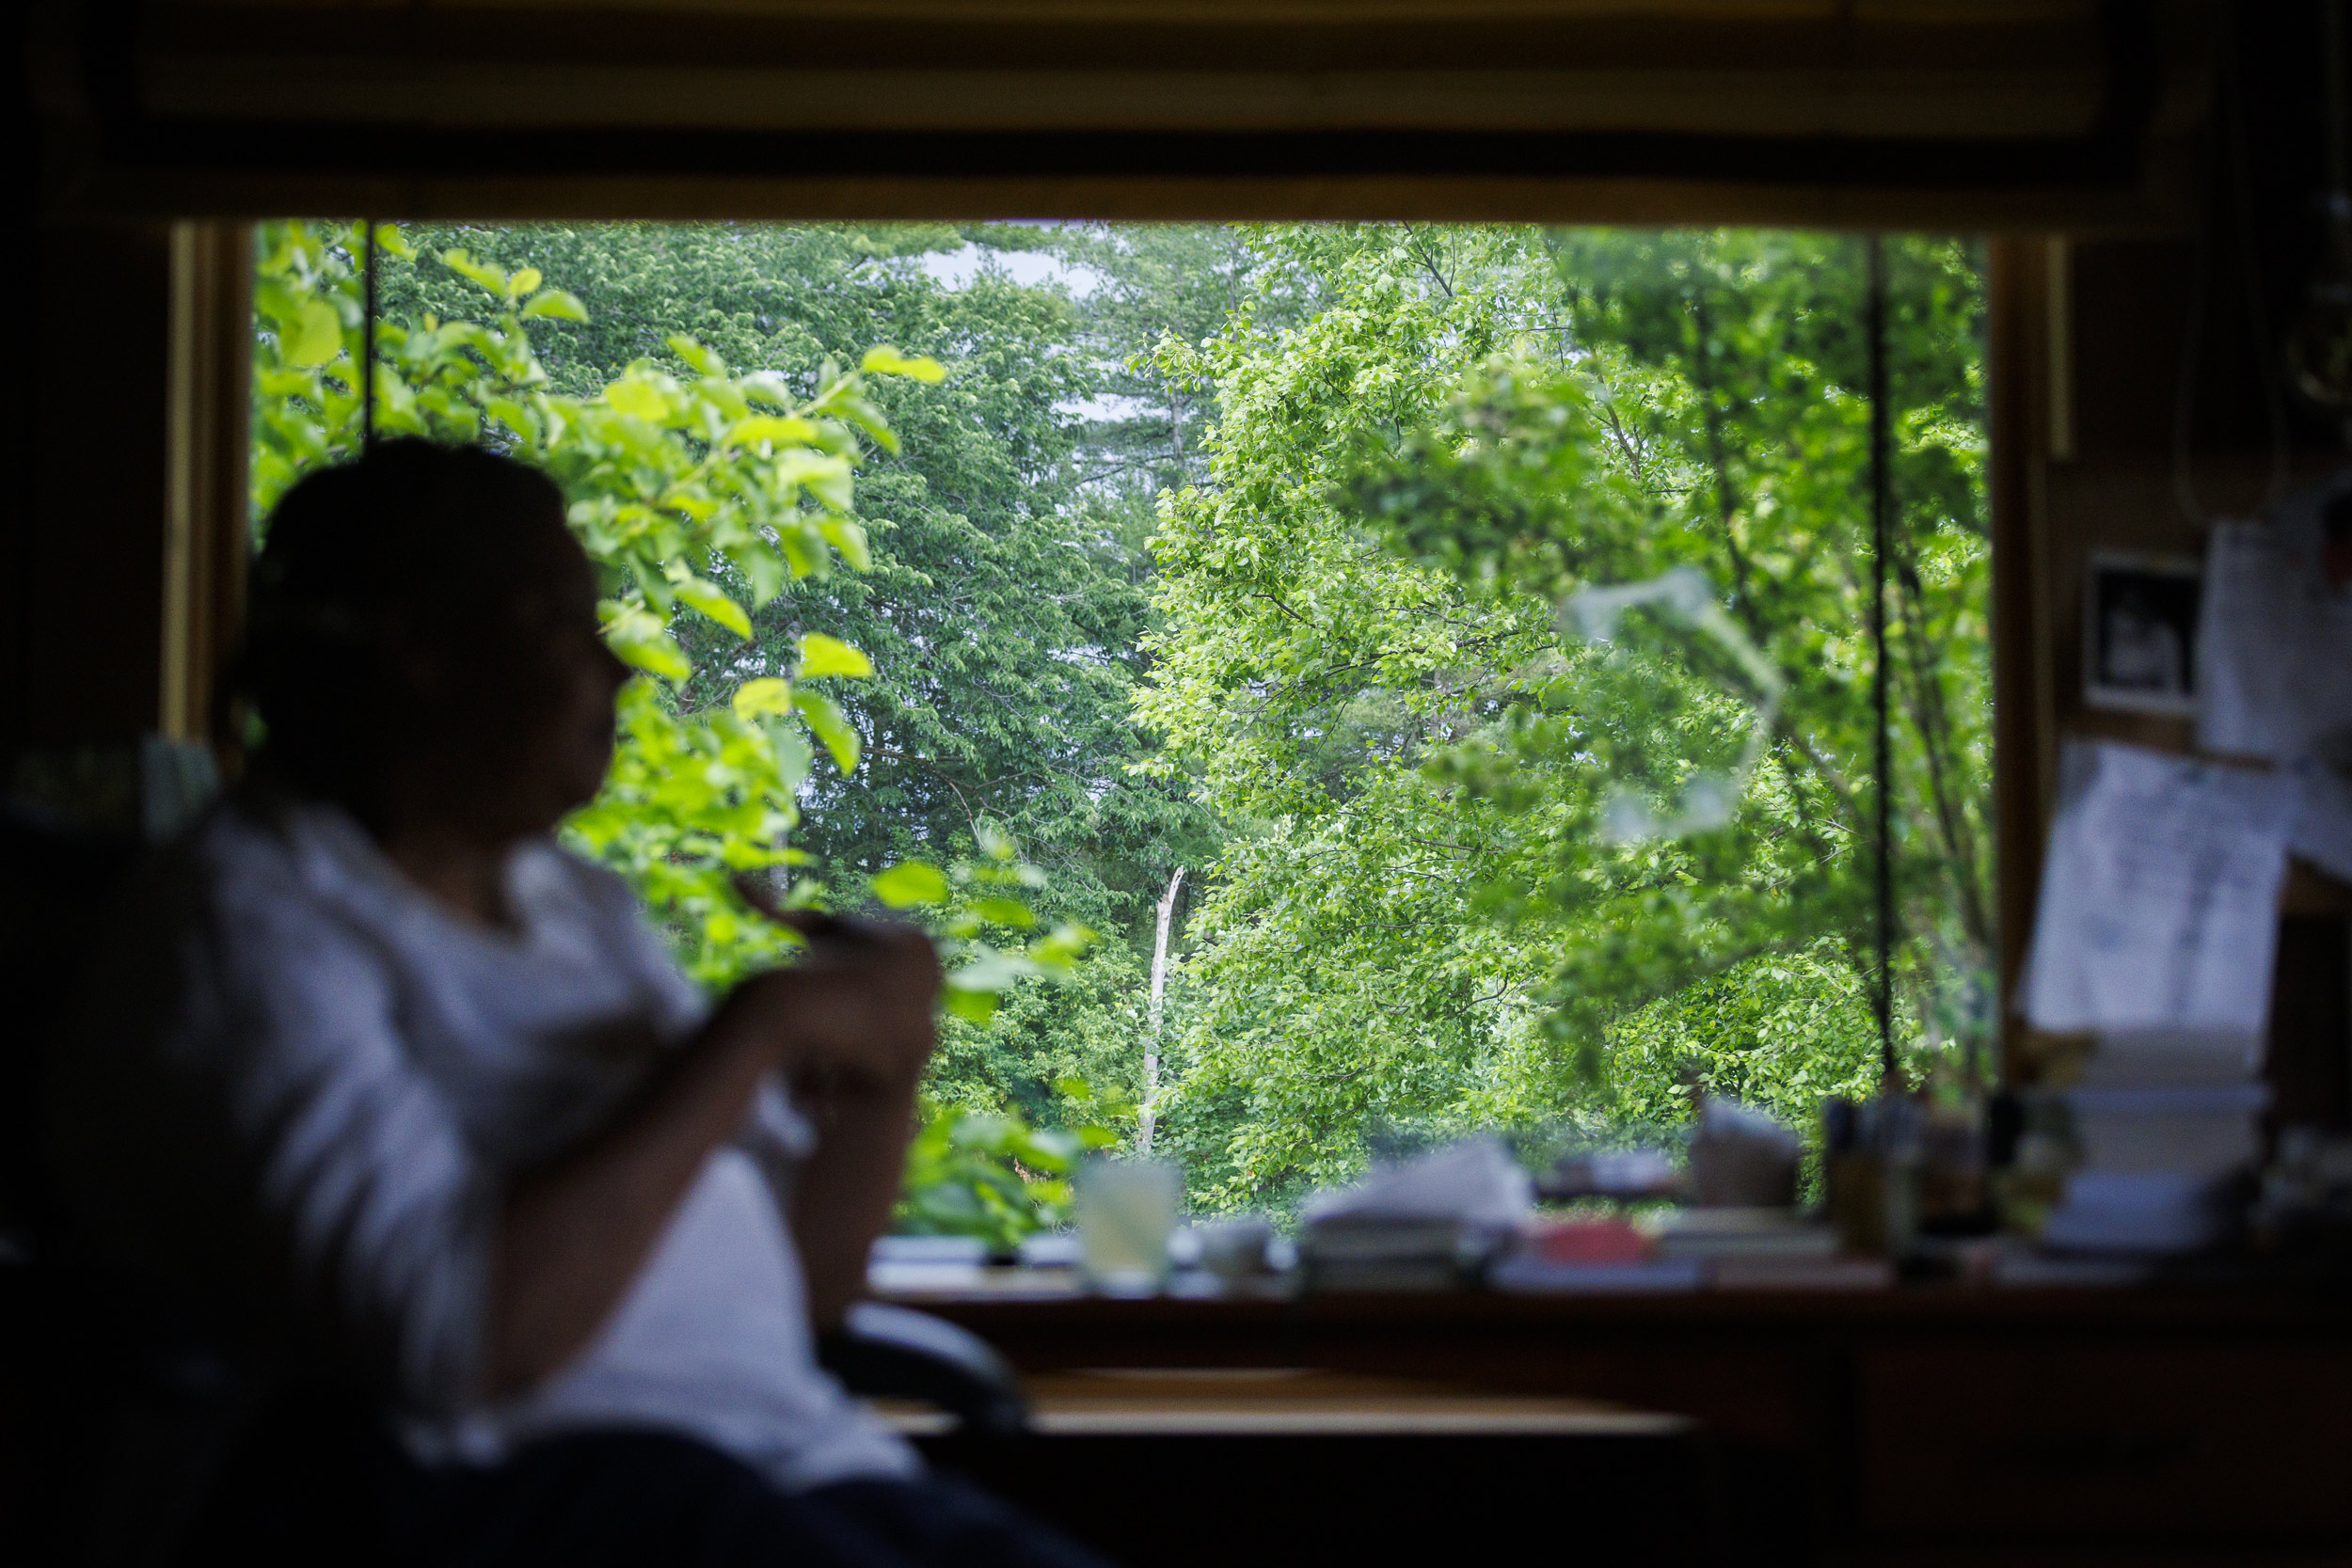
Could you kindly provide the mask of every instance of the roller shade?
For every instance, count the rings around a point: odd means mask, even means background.
[[[1967,208],[1976,221],[2145,221],[2167,201],[2168,148],[2198,113],[2200,7],[2073,0],[151,0],[56,9],[40,53],[57,201],[236,212],[359,204],[440,211],[618,213],[978,213],[1026,198],[1040,211],[1478,216],[1657,216],[1644,208],[1680,203],[1694,216],[1873,217],[1875,209]]]

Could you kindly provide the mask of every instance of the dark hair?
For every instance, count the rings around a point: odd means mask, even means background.
[[[251,574],[246,637],[231,684],[265,726],[264,754],[275,769],[298,787],[340,795],[375,760],[382,743],[412,721],[389,657],[394,635],[457,645],[512,603],[519,589],[544,577],[549,543],[564,531],[562,494],[545,474],[490,451],[404,438],[385,442],[355,461],[308,475],[286,493],[275,508]]]

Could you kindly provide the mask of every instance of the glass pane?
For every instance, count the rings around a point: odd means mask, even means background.
[[[1564,1142],[1654,1140],[1686,1120],[1694,1085],[1810,1127],[1819,1100],[1875,1085],[1867,242],[1837,234],[1364,226],[1000,225],[386,227],[377,245],[379,434],[487,442],[549,467],[606,578],[609,636],[638,665],[612,783],[569,840],[633,879],[694,974],[714,986],[789,951],[733,886],[748,871],[779,895],[930,920],[959,967],[904,1224],[1009,1242],[1067,1216],[1067,1176],[1084,1141],[1180,1159],[1194,1210],[1278,1209],[1394,1149],[1480,1128],[1512,1132],[1531,1159]],[[1969,241],[1909,235],[1884,241],[1893,500],[1889,579],[1898,1047],[1910,1076],[1964,1071],[1990,1037],[1994,903],[1980,253]],[[257,523],[297,474],[358,450],[362,237],[347,223],[267,224],[260,240],[254,481]]]

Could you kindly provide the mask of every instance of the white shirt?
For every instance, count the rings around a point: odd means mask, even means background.
[[[802,1271],[784,1218],[783,1194],[813,1134],[772,1081],[738,1142],[713,1154],[610,1320],[577,1361],[530,1393],[493,1405],[479,1395],[495,1215],[504,1180],[595,1131],[705,1015],[705,1001],[661,950],[619,879],[543,841],[517,849],[506,872],[516,933],[467,923],[412,886],[345,813],[310,803],[272,810],[224,806],[164,859],[98,963],[95,985],[56,1072],[57,1155],[67,1196],[102,1257],[133,1275],[324,1338],[380,1384],[409,1449],[424,1462],[494,1463],[529,1437],[627,1427],[678,1432],[728,1450],[787,1489],[918,1471],[919,1460],[814,1365]]]

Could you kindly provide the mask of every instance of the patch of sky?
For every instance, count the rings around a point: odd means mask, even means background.
[[[1049,249],[1016,249],[968,244],[956,250],[928,253],[921,260],[926,272],[950,288],[963,289],[981,277],[994,272],[1024,287],[1059,285],[1074,297],[1084,298],[1104,282],[1101,275],[1090,267],[1073,263]],[[1041,220],[1014,220],[1006,226],[1047,230],[1066,227],[1057,222]]]

